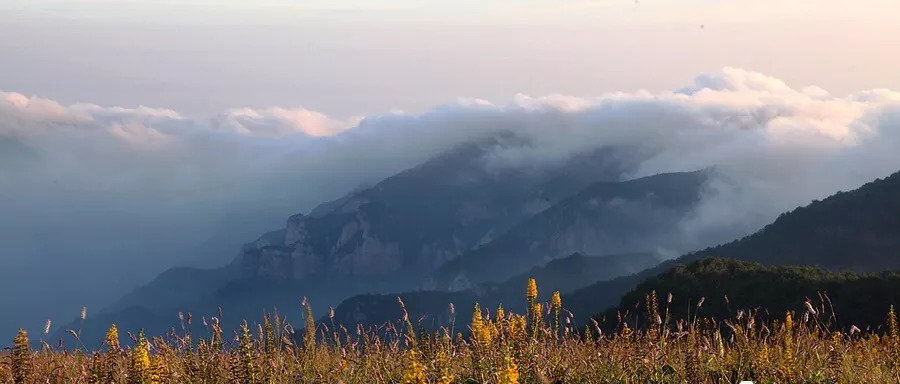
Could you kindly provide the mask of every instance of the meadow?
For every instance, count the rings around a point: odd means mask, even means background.
[[[577,327],[557,291],[548,302],[539,302],[536,281],[530,280],[525,290],[528,312],[516,315],[501,308],[487,309],[476,305],[471,319],[429,331],[405,314],[396,322],[379,326],[348,329],[328,321],[316,322],[306,301],[304,327],[296,329],[276,313],[264,314],[259,323],[245,322],[239,330],[224,333],[216,317],[199,319],[208,331],[203,336],[177,330],[158,336],[122,334],[112,325],[100,350],[84,350],[77,331],[70,331],[68,346],[31,339],[22,329],[0,356],[0,383],[114,383],[143,384],[184,383],[499,383],[736,383],[743,380],[766,383],[900,383],[900,333],[893,307],[885,308],[885,326],[875,330],[835,329],[826,308],[807,303],[804,312],[786,312],[776,320],[763,322],[756,311],[738,311],[730,318],[712,319],[701,316],[703,300],[697,301],[694,317],[670,319],[671,295],[658,298],[656,292],[647,293],[640,314],[620,316],[610,328],[594,321]],[[198,322],[189,315],[180,315],[184,323]]]

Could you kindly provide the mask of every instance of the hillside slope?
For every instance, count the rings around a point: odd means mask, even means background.
[[[599,312],[618,304],[621,297],[640,283],[675,266],[708,257],[718,257],[758,262],[768,265],[792,265],[813,266],[830,270],[850,270],[858,272],[875,272],[900,269],[900,172],[868,183],[853,191],[839,193],[784,214],[761,230],[740,240],[688,254],[637,274],[598,283],[574,292],[569,298],[572,310],[582,315]]]
[[[706,258],[687,264],[680,264],[643,282],[620,300],[619,313],[630,313],[623,318],[632,326],[645,324],[645,295],[655,290],[664,309],[666,296],[672,293],[673,300],[668,306],[672,319],[685,319],[690,315],[720,319],[733,318],[738,310],[747,311],[757,310],[760,317],[771,320],[782,318],[787,310],[800,314],[808,312],[806,304],[807,298],[814,309],[808,316],[818,316],[824,322],[835,322],[844,327],[855,325],[861,328],[883,324],[889,306],[900,303],[900,272],[884,272],[877,274],[830,271],[808,266],[767,266],[763,264],[723,258]],[[617,323],[617,314],[613,310],[605,315],[606,323]],[[696,305],[701,298],[705,299],[698,312]],[[833,309],[836,318],[831,318]]]

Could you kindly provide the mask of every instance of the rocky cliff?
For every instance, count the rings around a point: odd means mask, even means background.
[[[241,257],[245,276],[281,280],[302,279],[314,276],[377,276],[398,273],[424,275],[481,245],[490,242],[524,220],[566,198],[593,182],[620,179],[623,170],[612,150],[598,150],[589,152],[552,167],[492,167],[487,163],[496,150],[529,144],[515,138],[501,136],[465,145],[416,167],[386,179],[374,186],[321,205],[306,215],[299,214],[289,217],[280,240],[267,235],[246,247]]]
[[[438,269],[433,275],[437,289],[461,290],[480,283],[501,281],[530,268],[573,253],[604,254],[616,254],[640,252],[677,254],[708,245],[691,243],[680,231],[679,223],[687,218],[696,207],[710,171],[697,171],[656,175],[622,182],[598,182],[524,221],[493,241],[477,248]]]

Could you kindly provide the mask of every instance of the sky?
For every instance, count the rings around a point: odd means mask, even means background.
[[[899,144],[900,62],[900,3],[893,1],[652,0],[338,1],[236,1],[0,0],[0,219],[0,307],[19,316],[0,319],[0,333],[19,326],[40,327],[48,317],[64,324],[85,304],[95,310],[172,265],[222,265],[235,257],[239,245],[283,224],[290,215],[414,165],[457,144],[500,129],[516,130],[540,143],[534,150],[495,154],[499,158],[545,162],[602,144],[646,145],[648,154],[631,177],[717,166],[739,184],[717,183],[692,221],[683,223],[687,235],[702,237],[726,227],[729,234],[749,232],[788,209],[900,170]]]
[[[900,28],[894,17],[900,10],[895,0],[842,1],[710,0],[520,0],[461,1],[365,0],[245,1],[2,0],[0,4],[0,79],[3,89],[48,97],[67,103],[90,102],[104,105],[165,107],[198,117],[237,107],[303,107],[342,117],[381,113],[391,110],[421,111],[459,97],[476,97],[500,102],[518,93],[537,95],[556,93],[583,96],[638,89],[665,90],[682,85],[683,79],[727,66],[748,68],[799,84],[814,84],[839,93],[878,87],[900,88],[900,78],[892,73],[900,59]]]

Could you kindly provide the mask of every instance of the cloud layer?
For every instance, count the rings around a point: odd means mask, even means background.
[[[542,167],[599,146],[628,147],[635,177],[664,172],[714,167],[720,177],[712,182],[703,205],[682,227],[701,242],[748,233],[773,219],[778,213],[900,170],[900,92],[886,90],[864,91],[837,97],[818,87],[794,88],[775,78],[746,70],[727,68],[697,77],[692,86],[660,94],[642,91],[583,98],[558,95],[535,97],[520,95],[502,106],[478,99],[462,99],[413,115],[397,112],[371,117],[336,118],[302,108],[233,109],[207,119],[191,119],[169,109],[104,107],[90,104],[62,105],[56,101],[0,91],[0,272],[0,306],[23,314],[14,325],[75,313],[82,304],[98,305],[171,265],[225,263],[235,256],[236,246],[266,230],[280,226],[285,217],[416,164],[459,143],[503,130],[530,138],[531,146],[498,149],[485,159],[488,167]],[[10,296],[15,284],[27,284],[30,297]]]

